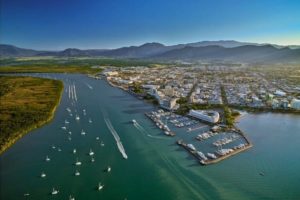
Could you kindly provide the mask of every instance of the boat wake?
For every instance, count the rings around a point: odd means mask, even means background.
[[[139,122],[134,122],[134,126],[142,133],[151,138],[158,139],[167,139],[165,137],[155,136],[154,136],[150,134],[139,124],[137,123]]]
[[[85,83],[88,88],[92,90],[94,88],[92,86],[87,83]]]
[[[108,128],[112,134],[117,144],[118,148],[124,159],[127,159],[128,157],[123,146],[120,138],[118,134],[115,130],[110,121],[108,118],[104,118],[106,124]]]

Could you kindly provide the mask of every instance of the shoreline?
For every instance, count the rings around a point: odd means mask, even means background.
[[[37,122],[37,123],[30,126],[26,128],[21,131],[15,132],[17,134],[15,137],[11,138],[9,138],[7,142],[2,146],[1,145],[0,154],[1,155],[17,142],[20,139],[31,131],[35,129],[39,128],[47,124],[52,121],[52,118],[53,120],[57,108],[60,104],[64,89],[64,86],[62,81],[58,80],[55,80],[59,82],[60,86],[59,96],[57,100],[56,101],[55,106],[50,110],[49,115],[45,120]],[[49,80],[53,80],[55,79],[51,79]]]

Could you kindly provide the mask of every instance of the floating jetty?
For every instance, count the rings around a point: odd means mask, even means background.
[[[253,146],[251,142],[245,137],[243,133],[238,130],[240,133],[245,139],[246,143],[242,143],[236,146],[231,149],[225,149],[217,150],[214,155],[214,153],[207,153],[207,154],[210,159],[202,159],[204,158],[202,152],[197,151],[195,148],[191,148],[191,145],[187,144],[182,140],[178,140],[176,143],[180,146],[181,146],[185,149],[193,156],[198,160],[199,160],[200,164],[205,165],[213,164],[219,162],[232,156],[248,149],[252,147]]]

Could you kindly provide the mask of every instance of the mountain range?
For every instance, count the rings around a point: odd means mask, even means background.
[[[152,60],[175,61],[206,61],[204,62],[219,61],[244,62],[249,63],[300,63],[300,46],[295,45],[291,46],[282,46],[271,44],[260,44],[256,43],[240,42],[232,40],[223,40],[219,41],[205,41],[193,43],[182,44],[167,46],[160,43],[146,43],[140,46],[133,46],[114,49],[93,49],[83,50],[74,48],[70,48],[60,51],[41,51],[21,48],[11,45],[0,44],[0,57],[19,57],[42,56],[73,57],[79,57],[86,56],[90,57],[97,56],[116,58],[128,58]]]

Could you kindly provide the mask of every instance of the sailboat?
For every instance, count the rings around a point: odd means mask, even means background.
[[[40,176],[41,178],[45,178],[46,176],[46,175],[43,171]]]
[[[80,174],[81,173],[77,170],[76,169],[75,176],[79,176]]]
[[[98,184],[97,190],[98,188],[98,191],[102,190],[104,186],[105,185],[101,185],[100,181]]]
[[[94,151],[93,153],[92,149],[90,149],[89,154],[90,156],[94,155]]]
[[[51,194],[54,195],[58,194],[60,192],[54,188],[52,188],[52,190]]]
[[[79,165],[83,164],[78,160],[78,157],[75,163],[75,165],[79,166]]]
[[[50,159],[47,155],[45,160],[48,162],[50,161]]]

